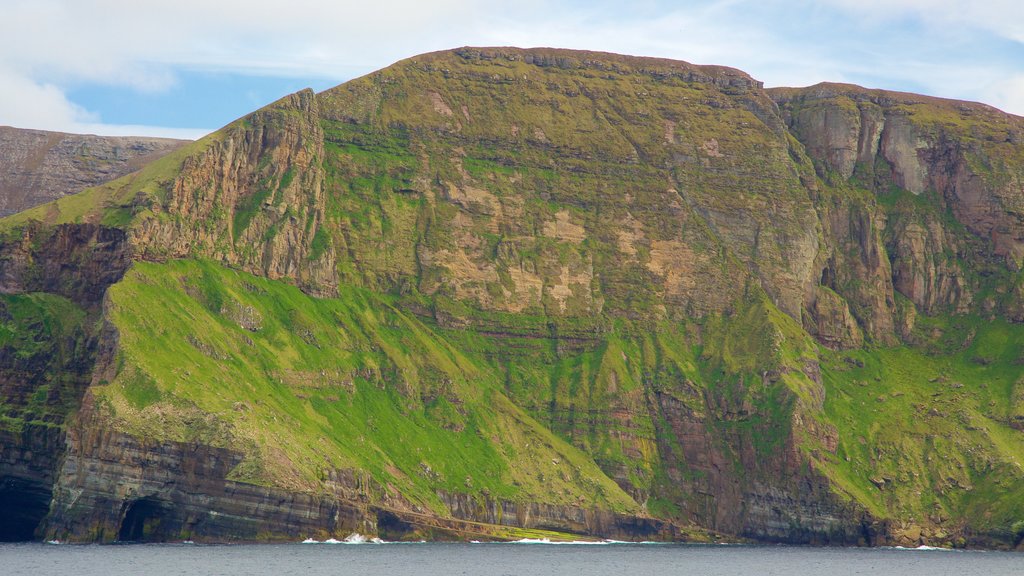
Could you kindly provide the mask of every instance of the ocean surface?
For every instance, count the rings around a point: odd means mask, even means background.
[[[339,576],[344,575],[430,576],[451,575],[584,575],[607,576],[651,575],[721,575],[840,576],[844,575],[943,576],[979,576],[1024,575],[1024,553],[934,550],[811,548],[778,546],[649,544],[563,545],[536,543],[488,544],[463,543],[385,544],[369,543],[355,544],[337,543],[266,545],[195,545],[191,544],[115,545],[0,544],[0,574],[7,576],[34,575],[86,576],[265,575]]]

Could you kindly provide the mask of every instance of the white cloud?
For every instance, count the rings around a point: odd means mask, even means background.
[[[446,48],[445,40],[475,21],[487,4],[478,0],[436,0],[431,2],[396,0],[322,2],[317,0],[179,0],[159,3],[134,0],[15,0],[0,22],[0,54],[15,55],[19,62],[40,72],[68,78],[144,87],[160,87],[168,82],[167,65],[280,74],[332,76],[337,67],[386,58],[395,59],[413,54],[408,49],[433,42]],[[520,5],[529,9],[530,1]]]
[[[874,75],[895,83],[911,83],[927,93],[951,98],[982,101],[1012,113],[1024,115],[1024,84],[1019,80],[1024,73],[1024,3],[1019,0],[820,0],[825,4],[839,8],[846,16],[859,23],[859,29],[873,35],[881,53],[875,59]]]
[[[102,123],[96,115],[69,101],[62,90],[55,85],[37,83],[25,76],[0,69],[0,115],[0,125],[65,132],[111,136],[124,136],[141,135],[194,140],[206,134],[210,130],[136,125],[115,125]]]
[[[1005,79],[1024,73],[1024,63],[990,62],[978,55],[972,62],[971,52],[997,38],[1007,42],[1024,42],[1024,2],[1017,0],[740,0],[639,1],[628,5],[592,0],[494,2],[490,0],[287,0],[181,0],[157,3],[133,0],[5,0],[0,24],[0,123],[71,130],[90,123],[95,130],[117,131],[66,99],[66,89],[79,84],[104,84],[144,91],[163,91],[174,85],[176,69],[342,80],[419,53],[463,45],[557,46],[667,57],[740,68],[771,85],[807,85],[822,81],[884,82],[880,87],[924,90],[949,97],[984,99],[1011,111],[1024,114],[1024,86]],[[930,38],[900,37],[908,21],[928,29]],[[949,57],[953,44],[959,50],[957,58]]]
[[[311,0],[179,0],[161,4],[134,0],[4,0],[0,28],[0,86],[0,124],[68,131],[85,128],[106,133],[121,133],[125,127],[109,126],[68,100],[65,94],[70,85],[95,84],[119,86],[143,92],[165,90],[175,84],[174,69],[205,70],[298,77],[343,78],[355,69],[361,72],[422,51],[419,47],[445,48],[453,30],[469,27],[483,2],[466,0],[442,0],[431,2],[393,0],[326,2]]]
[[[81,122],[93,122],[97,119],[85,110],[69,101],[61,89],[52,84],[38,83],[23,75],[0,67],[0,86],[4,86],[0,93],[0,124],[55,130],[62,130],[71,125]]]
[[[1024,42],[1024,4],[1019,0],[822,0],[826,3],[834,5],[861,16],[877,20],[912,17],[937,26],[967,26],[989,31],[1014,42]]]
[[[1024,73],[997,80],[997,81],[981,90],[985,101],[1003,110],[1010,111],[1024,116]]]

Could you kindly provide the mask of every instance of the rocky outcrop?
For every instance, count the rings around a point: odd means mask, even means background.
[[[824,207],[824,231],[827,249],[819,253],[820,285],[807,309],[811,320],[804,328],[825,337],[820,340],[833,347],[850,348],[858,346],[857,330],[836,325],[835,321],[846,324],[844,306],[857,321],[859,331],[874,341],[885,344],[896,342],[894,313],[895,307],[891,263],[887,257],[884,242],[885,219],[871,204],[845,199]],[[822,296],[822,290],[830,290],[833,294]],[[821,297],[826,299],[819,304]]]
[[[64,224],[49,228],[37,222],[31,222],[0,242],[0,293],[11,294],[42,292],[61,295],[85,307],[93,307],[101,302],[107,288],[119,280],[131,264],[131,257],[126,235],[123,230],[94,224]]]
[[[846,301],[839,295],[825,286],[819,286],[816,291],[808,313],[810,317],[810,322],[805,322],[804,327],[823,344],[831,348],[859,348],[863,343],[863,336],[859,325],[856,319],[852,314]]]
[[[792,131],[806,146],[822,176],[841,183],[850,179],[883,196],[892,194],[891,185],[916,195],[934,193],[938,214],[949,211],[958,223],[986,244],[987,251],[1002,258],[1013,270],[1019,270],[1024,259],[1024,218],[1021,189],[1019,136],[1024,130],[1024,120],[984,105],[835,84],[822,84],[804,89],[773,89],[768,91],[779,104]],[[900,283],[909,298],[931,310],[937,304],[961,310],[970,306],[971,297],[956,270],[940,269],[920,261],[920,250],[916,256],[908,254],[928,236],[935,254],[956,249],[934,223],[921,223],[930,230],[926,234],[915,226],[891,230],[889,244],[900,248],[900,256],[909,258],[900,271]]]
[[[83,415],[68,432],[66,450],[49,515],[39,530],[48,538],[66,541],[155,541],[180,540],[218,541],[293,540],[299,535],[317,536],[376,532],[365,505],[339,499],[339,494],[308,495],[227,480],[229,474],[241,461],[240,455],[227,449],[177,443],[148,444],[97,424],[95,407],[86,400]]]
[[[22,129],[0,126],[0,216],[7,216],[111,180],[137,170],[148,163],[184,145],[188,141],[158,138],[132,137],[104,137]]]
[[[975,287],[970,285],[962,263],[970,253],[965,245],[966,241],[947,231],[941,222],[932,215],[925,216],[901,213],[894,213],[890,218],[887,234],[889,238],[887,248],[892,264],[893,288],[912,301],[918,311],[928,314],[950,311],[956,313],[966,313],[972,309]]]
[[[439,496],[450,511],[453,518],[464,521],[516,528],[538,529],[573,534],[596,536],[603,538],[630,541],[687,541],[691,535],[673,523],[650,517],[613,513],[605,510],[513,501],[498,501],[489,498],[477,499],[464,494],[441,492]]]
[[[724,66],[710,65],[696,65],[677,60],[632,56],[602,52],[545,48],[524,49],[511,47],[464,47],[449,51],[441,51],[418,56],[408,61],[430,65],[435,62],[446,63],[452,54],[468,62],[521,62],[541,68],[552,68],[564,70],[586,70],[624,74],[638,73],[659,80],[675,80],[713,85],[722,88],[750,89],[763,87],[763,83],[757,81],[741,70]]]
[[[320,231],[324,212],[323,174],[324,140],[314,93],[308,90],[287,97],[228,127],[225,134],[202,152],[188,158],[170,186],[168,199],[150,206],[155,215],[140,222],[131,232],[131,243],[142,258],[177,258],[191,256],[212,258],[270,278],[296,278],[309,293],[328,296],[336,292],[337,283],[334,255],[326,235]]]
[[[1012,392],[1012,410],[1010,416],[1010,425],[1017,430],[1024,430],[1024,376],[1021,376],[1015,383]]]

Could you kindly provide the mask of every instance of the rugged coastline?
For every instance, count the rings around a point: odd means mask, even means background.
[[[364,534],[387,539],[513,539],[548,533],[623,540],[710,540],[721,537],[796,544],[1020,548],[1023,535],[1024,314],[1024,120],[982,105],[831,84],[799,89],[768,89],[736,69],[606,54],[545,49],[468,48],[419,56],[322,93],[300,91],[120,179],[0,221],[0,289],[5,330],[0,348],[0,503],[13,512],[0,522],[0,540],[276,541]]]

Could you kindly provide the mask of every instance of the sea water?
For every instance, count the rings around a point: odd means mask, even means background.
[[[145,544],[115,545],[0,544],[0,575],[110,576],[245,575],[250,576],[295,574],[305,576],[380,575],[384,576],[515,575],[592,575],[596,576],[669,575],[715,576],[720,575],[839,576],[845,575],[906,576],[979,576],[1024,575],[1024,554],[1008,552],[962,551],[935,549],[875,549],[729,545],[652,544],[556,545],[536,541],[516,543],[386,543],[354,540],[349,542],[246,545]]]

